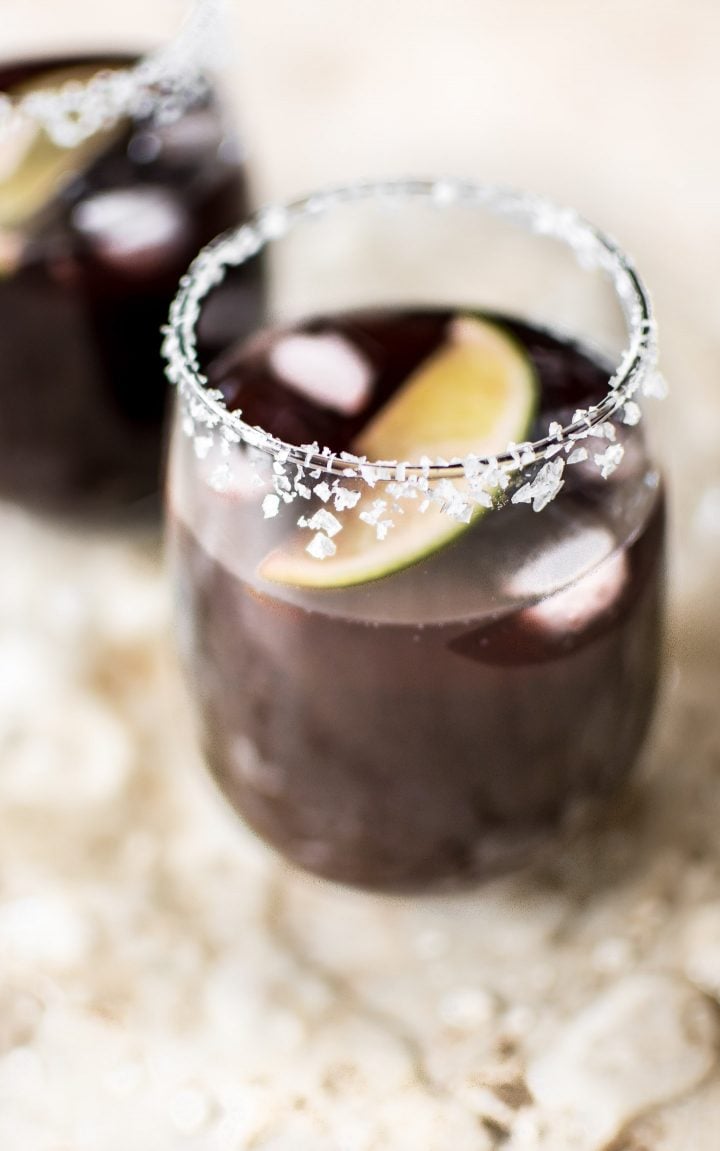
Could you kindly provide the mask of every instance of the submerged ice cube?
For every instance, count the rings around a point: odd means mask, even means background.
[[[507,591],[515,597],[538,599],[536,603],[522,611],[524,624],[556,634],[570,634],[581,631],[610,609],[621,597],[629,576],[626,552],[617,549],[617,540],[607,528],[594,525],[577,528],[554,542],[547,544],[525,565],[515,572],[508,584]]]
[[[363,410],[371,391],[373,380],[373,369],[357,348],[339,333],[316,334],[286,334],[275,343],[270,354],[270,364],[276,374],[286,385],[314,403],[346,415],[354,415]]]
[[[611,609],[619,602],[629,579],[627,553],[619,550],[607,558],[597,567],[563,590],[526,609],[523,613],[524,622],[541,630],[562,634],[576,633],[584,630]]]

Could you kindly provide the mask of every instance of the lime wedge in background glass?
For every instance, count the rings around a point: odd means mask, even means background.
[[[525,439],[537,405],[538,383],[533,366],[524,352],[499,326],[478,318],[463,315],[450,324],[448,339],[407,380],[357,437],[352,450],[371,459],[417,462],[423,457],[451,459],[502,452],[509,442]],[[389,508],[382,515],[393,522],[384,539],[379,539],[376,527],[361,520],[362,513],[378,518],[377,500],[385,498],[382,484],[370,489],[362,480],[356,481],[363,494],[353,510],[342,512],[342,529],[333,536],[336,551],[322,560],[307,552],[308,532],[300,530],[285,546],[272,551],[260,565],[259,576],[273,582],[316,588],[344,587],[375,580],[413,564],[464,532],[471,525],[458,521],[434,505],[421,514],[415,501],[402,500],[403,514]],[[479,506],[471,523],[485,511]]]
[[[117,124],[102,130],[73,147],[63,148],[54,143],[44,130],[27,118],[0,140],[0,275],[11,273],[22,251],[22,242],[18,234],[32,218],[44,209],[64,187],[90,164],[105,148],[120,128]],[[71,81],[85,82],[98,72],[98,65],[88,64],[43,72],[26,83],[18,85],[9,92],[13,96],[21,96],[32,91],[57,88]]]

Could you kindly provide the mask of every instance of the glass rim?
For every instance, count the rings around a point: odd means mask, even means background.
[[[217,59],[219,52],[219,21],[226,0],[187,0],[177,33],[158,48],[142,54],[127,66],[107,67],[101,66],[86,80],[69,80],[56,87],[15,94],[0,91],[0,138],[13,132],[29,121],[42,127],[58,147],[73,147],[125,117],[134,118],[156,112],[172,117],[178,105],[185,106],[207,90],[206,71]],[[83,52],[90,61],[93,53]]]
[[[657,373],[656,325],[650,296],[632,260],[614,240],[575,211],[536,194],[499,185],[443,178],[363,181],[329,187],[286,202],[262,207],[243,223],[217,237],[199,252],[180,282],[164,332],[163,350],[167,377],[189,404],[191,421],[200,425],[204,434],[219,430],[226,443],[241,442],[277,458],[281,463],[337,476],[358,476],[371,484],[380,480],[420,478],[424,480],[460,479],[498,470],[507,477],[571,449],[589,435],[602,435],[612,417],[624,408],[627,423],[636,423],[641,416],[634,395],[660,395],[665,388]],[[316,218],[337,206],[368,199],[390,202],[407,199],[424,200],[442,210],[456,205],[475,206],[524,225],[530,233],[557,239],[573,251],[580,266],[604,270],[612,282],[630,337],[601,401],[577,412],[566,425],[551,423],[544,437],[518,444],[510,443],[504,451],[444,461],[373,460],[315,444],[295,445],[243,420],[240,413],[228,410],[222,393],[210,387],[200,367],[197,350],[197,326],[205,298],[222,283],[228,270],[242,265],[301,221]]]

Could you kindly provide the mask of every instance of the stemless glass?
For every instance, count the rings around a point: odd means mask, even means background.
[[[248,199],[242,154],[229,129],[217,87],[217,47],[223,16],[217,0],[148,4],[133,0],[111,6],[74,1],[49,6],[46,0],[10,0],[3,8],[3,43],[0,58],[0,496],[41,508],[76,515],[138,512],[157,503],[166,387],[159,350],[160,333],[178,278],[198,248],[248,212]],[[227,286],[224,307],[209,317],[203,335],[210,353],[229,307],[240,330],[258,322],[260,289],[257,273],[247,267]]]
[[[637,273],[615,244],[574,214],[528,194],[446,180],[364,184],[322,192],[263,212],[200,253],[176,298],[166,341],[170,379],[178,385],[168,475],[169,541],[181,650],[198,710],[204,750],[219,786],[251,827],[292,861],[327,878],[376,889],[409,890],[471,881],[529,860],[567,821],[594,810],[628,775],[646,736],[657,688],[663,593],[664,500],[646,435],[645,397],[661,391],[650,303]],[[337,355],[338,332],[377,327],[382,318],[440,309],[496,317],[530,355],[545,386],[526,440],[454,458],[378,459],[314,442],[300,446],[260,425],[257,410],[273,416],[276,387],[240,415],[199,369],[194,332],[226,271],[265,250],[270,263],[272,328],[252,337],[244,363],[286,362],[292,344],[298,385],[329,410],[347,405],[349,350]],[[578,404],[575,377],[591,364],[600,388],[592,403]],[[453,412],[439,408],[439,422],[452,424]],[[207,375],[216,385],[223,375],[215,364]]]

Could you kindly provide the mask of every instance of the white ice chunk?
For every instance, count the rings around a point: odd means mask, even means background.
[[[270,354],[271,367],[286,385],[319,406],[331,409],[343,415],[354,415],[361,411],[367,402],[373,379],[372,367],[356,348],[344,337],[336,333],[314,335],[297,333],[285,336],[276,342]]]

